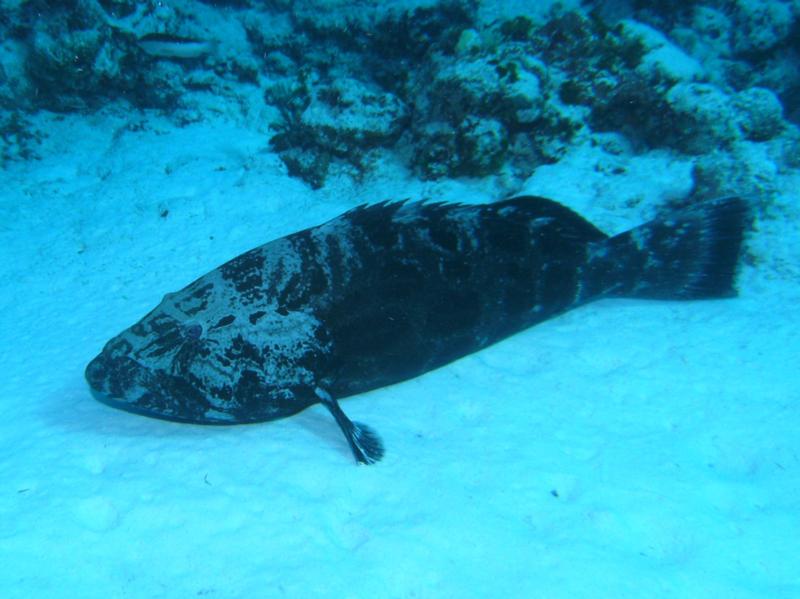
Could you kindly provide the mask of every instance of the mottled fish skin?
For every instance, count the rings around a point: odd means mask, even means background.
[[[360,462],[373,462],[383,454],[379,439],[368,427],[350,422],[338,406],[337,399],[418,376],[567,310],[600,297],[621,296],[684,299],[731,296],[747,210],[742,200],[731,198],[650,223],[612,239],[563,205],[542,198],[524,197],[483,205],[406,202],[383,203],[356,208],[328,222],[273,241],[238,256],[178,292],[167,295],[151,313],[113,339],[87,367],[86,376],[95,396],[111,405],[152,416],[196,423],[231,424],[284,418],[320,401],[332,411]]]

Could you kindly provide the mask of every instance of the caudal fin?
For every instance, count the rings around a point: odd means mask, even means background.
[[[692,299],[728,297],[736,295],[735,281],[741,253],[748,212],[746,201],[734,197],[700,203],[694,207],[667,215],[606,240],[592,259],[608,284],[602,295],[662,299]]]

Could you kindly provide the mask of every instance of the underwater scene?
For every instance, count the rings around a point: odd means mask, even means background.
[[[800,0],[611,1],[343,0],[0,0],[0,598],[417,598],[800,598]]]

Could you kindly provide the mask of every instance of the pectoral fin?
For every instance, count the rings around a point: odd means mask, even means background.
[[[380,460],[384,454],[383,444],[378,434],[369,427],[361,423],[351,421],[343,411],[336,400],[324,389],[317,387],[314,392],[331,413],[345,436],[357,462],[363,464],[372,464]]]

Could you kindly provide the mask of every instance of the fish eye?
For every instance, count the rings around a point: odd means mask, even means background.
[[[185,337],[192,340],[196,340],[201,337],[203,332],[203,328],[200,324],[196,323],[192,323],[184,327],[184,333]]]

